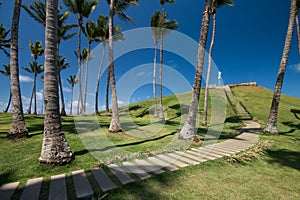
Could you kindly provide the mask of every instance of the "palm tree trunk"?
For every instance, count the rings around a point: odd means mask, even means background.
[[[207,125],[208,106],[208,93],[210,81],[211,70],[212,58],[212,53],[214,45],[216,32],[216,12],[214,7],[213,10],[213,26],[212,37],[209,51],[208,64],[207,74],[206,81],[205,93],[204,100],[204,109],[202,125],[205,126]]]
[[[86,64],[85,79],[84,94],[84,99],[83,110],[82,114],[84,115],[86,112],[86,102],[87,94],[88,78],[88,67],[90,52],[90,43],[88,43],[88,54],[86,60]]]
[[[73,99],[74,86],[72,86],[72,93],[71,100],[70,111],[70,115],[72,115],[72,111]]]
[[[199,45],[198,49],[197,62],[193,88],[192,92],[192,96],[191,105],[189,109],[188,118],[180,132],[178,139],[188,140],[192,139],[196,137],[197,128],[196,127],[196,119],[198,111],[198,105],[200,96],[200,92],[202,79],[203,67],[204,63],[205,53],[206,46],[208,33],[210,20],[210,10],[211,0],[206,0],[205,2],[205,6],[203,14],[201,29]]]
[[[77,114],[81,113],[80,112],[80,107],[82,110],[83,105],[82,98],[82,78],[81,61],[80,55],[81,53],[81,30],[80,26],[81,20],[78,16],[78,22],[79,26],[78,31],[78,43],[77,54],[78,58],[77,58],[79,74],[78,73],[79,81],[79,95],[78,99]]]
[[[109,66],[110,86],[111,90],[112,106],[112,119],[109,127],[109,131],[112,132],[121,132],[122,130],[119,118],[118,107],[117,93],[116,88],[114,70],[114,61],[113,38],[113,24],[114,10],[115,0],[111,0],[110,3],[110,7],[109,26]]]
[[[57,0],[47,0],[46,7],[46,22],[45,55],[45,70],[44,93],[45,110],[44,121],[44,135],[41,154],[39,161],[42,164],[59,165],[70,162],[74,156],[70,148],[68,143],[62,130],[61,117],[59,111],[58,79],[57,75],[58,71],[56,50],[57,48],[56,44],[57,38]]]
[[[158,118],[157,107],[156,91],[156,71],[157,55],[157,41],[155,45],[154,58],[153,74],[153,93],[154,99],[153,97],[154,103],[154,117],[157,118]]]
[[[300,56],[300,27],[299,22],[298,9],[297,12],[295,19],[296,17],[296,26],[297,32],[298,46],[298,52]]]
[[[99,68],[98,74],[96,87],[95,102],[95,113],[96,115],[100,115],[98,108],[98,103],[99,89],[101,74],[103,66],[105,55],[105,46],[103,43],[103,49],[102,56]]]
[[[109,109],[109,86],[110,76],[108,71],[106,86],[106,116],[111,116]]]
[[[30,100],[29,106],[27,112],[27,114],[31,114],[31,110],[32,104],[34,93],[34,87],[33,85],[32,94]]]
[[[65,106],[64,97],[62,84],[61,77],[61,72],[59,69],[58,76],[58,80],[60,92],[61,96],[60,94],[61,100],[61,116],[67,116],[65,109]]]
[[[36,115],[37,113],[37,106],[36,91],[36,79],[37,75],[35,73],[34,78],[34,87],[33,91],[34,95],[34,110],[33,114]]]
[[[11,92],[10,95],[8,103],[6,108],[4,112],[7,113],[11,103]]]
[[[162,81],[163,65],[163,34],[161,34],[160,39],[160,64],[159,81],[159,92],[160,98],[159,102],[160,106],[159,119],[165,120],[163,107],[163,103],[162,96],[163,98],[162,91]]]
[[[28,131],[24,119],[22,103],[20,86],[19,77],[18,51],[18,36],[19,22],[20,14],[21,0],[15,0],[13,17],[12,20],[11,32],[10,59],[10,87],[12,102],[12,126],[8,133],[8,137],[11,138],[16,138],[23,137],[28,135]]]
[[[267,124],[263,132],[266,133],[274,134],[278,134],[277,123],[278,111],[280,100],[284,77],[289,56],[292,42],[293,32],[295,24],[295,19],[297,11],[296,0],[291,0],[291,4],[289,22],[286,38],[283,52],[277,77],[274,92],[272,103]]]

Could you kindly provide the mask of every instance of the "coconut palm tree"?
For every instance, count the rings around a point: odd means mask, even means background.
[[[196,127],[196,119],[198,111],[198,106],[199,102],[201,85],[203,69],[207,39],[209,28],[210,18],[210,14],[211,0],[206,0],[205,3],[202,21],[200,37],[199,41],[199,45],[197,57],[196,72],[195,71],[194,83],[192,93],[192,97],[191,104],[189,110],[188,117],[182,129],[181,130],[178,138],[180,139],[187,140],[195,139],[196,135],[197,128]]]
[[[68,83],[71,85],[72,89],[71,103],[70,106],[70,113],[72,116],[72,111],[73,97],[74,86],[78,83],[78,80],[76,75],[72,75],[68,78],[67,79]]]
[[[6,39],[6,38],[8,35],[10,31],[11,30],[6,30],[4,26],[2,25],[4,24],[0,24],[0,49],[5,55],[9,57],[9,54],[7,50],[8,49],[10,48],[10,39]]]
[[[58,80],[60,92],[61,96],[60,94],[61,100],[61,114],[62,116],[66,116],[65,106],[63,90],[61,76],[61,71],[62,71],[70,67],[70,63],[68,62],[66,62],[66,57],[59,56],[58,61]]]
[[[21,3],[21,0],[15,0],[14,7],[11,30],[10,54],[10,88],[12,99],[12,126],[8,133],[8,137],[11,138],[16,138],[23,137],[28,135],[28,131],[25,123],[22,104],[19,77],[18,51],[18,35],[19,23]]]
[[[45,105],[44,126],[44,135],[41,154],[39,160],[41,164],[59,165],[61,164],[70,162],[73,159],[74,155],[71,150],[68,143],[62,130],[61,117],[59,110],[59,103],[57,74],[58,70],[57,61],[57,0],[47,0],[46,5],[46,17],[45,58],[45,64],[44,87],[44,101]]]
[[[209,51],[207,75],[206,79],[206,83],[204,101],[204,109],[203,116],[202,125],[205,126],[207,125],[207,121],[208,105],[208,92],[210,80],[211,69],[212,57],[212,53],[214,45],[216,33],[216,19],[217,8],[219,8],[225,5],[232,6],[234,5],[232,1],[230,0],[212,0],[211,10],[213,21],[212,26],[213,24],[212,37]]]
[[[22,67],[24,70],[28,72],[33,74],[34,78],[34,83],[32,93],[28,110],[28,114],[31,114],[31,111],[32,101],[34,97],[34,110],[33,114],[37,114],[37,109],[36,92],[36,86],[37,78],[38,74],[42,73],[44,70],[44,66],[42,64],[38,65],[39,64],[35,61],[29,63],[30,67]]]
[[[298,52],[300,56],[300,32],[299,17],[300,2],[300,0],[297,0],[297,5],[296,3],[297,7],[296,20],[297,37],[298,41]]]
[[[164,117],[162,105],[162,52],[159,53],[161,53],[160,64],[160,113],[159,116],[157,112],[156,97],[156,69],[158,42],[158,41],[163,42],[162,38],[160,37],[163,37],[168,34],[171,30],[174,30],[178,28],[178,23],[174,20],[170,20],[166,19],[166,16],[163,17],[161,13],[157,11],[152,15],[151,20],[152,34],[153,36],[155,49],[154,53],[154,57],[153,78],[153,84],[154,104],[154,117],[159,117],[164,120]],[[161,49],[164,46],[160,45]]]
[[[8,65],[3,64],[4,70],[0,70],[0,73],[5,76],[10,78],[10,66]],[[7,113],[11,103],[11,94],[10,92],[9,99],[6,109],[5,108],[4,112]]]
[[[284,77],[289,56],[291,47],[294,28],[295,24],[295,20],[297,12],[297,1],[295,0],[291,0],[291,3],[289,21],[288,28],[286,37],[285,42],[283,53],[281,60],[277,77],[274,92],[273,98],[269,115],[267,123],[265,128],[263,131],[264,133],[277,134],[278,134],[277,123],[278,110],[279,106],[282,88]]]
[[[117,95],[116,88],[114,70],[114,61],[113,36],[114,18],[115,14],[117,14],[121,20],[126,20],[130,21],[134,23],[133,19],[132,19],[127,15],[123,12],[132,5],[136,5],[138,4],[138,0],[106,0],[109,4],[109,10],[110,8],[109,17],[109,50],[108,61],[109,65],[108,70],[109,75],[111,92],[112,106],[112,119],[109,127],[109,131],[112,132],[118,132],[122,131],[122,130],[119,118],[118,107]]]
[[[163,37],[164,37],[162,32],[161,31],[160,38],[160,63],[159,80],[159,90],[160,102],[159,100],[160,107],[159,118],[163,120],[165,119],[163,110],[162,93],[162,76],[163,68],[162,70],[163,60]],[[166,16],[165,9],[165,3],[173,3],[176,1],[174,0],[160,0],[161,8],[161,21],[164,22]],[[164,23],[161,23],[161,29],[163,24]]]
[[[78,38],[77,55],[81,54],[81,32],[83,25],[83,20],[84,18],[88,18],[90,14],[91,14],[98,4],[98,0],[84,0],[86,1],[78,0],[64,0],[63,2],[72,13],[76,15],[77,19],[78,26],[78,30],[77,34]],[[82,79],[80,67],[81,65],[81,61],[79,56],[77,56],[77,61],[79,73],[79,100],[81,108],[83,109],[82,89]]]

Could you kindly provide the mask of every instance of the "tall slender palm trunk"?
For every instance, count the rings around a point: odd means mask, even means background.
[[[6,108],[4,112],[7,113],[9,109],[11,102],[11,92],[10,95],[8,103]]]
[[[154,58],[153,74],[153,93],[154,109],[154,117],[156,118],[158,117],[157,106],[156,91],[156,71],[157,65],[156,67],[157,63],[157,42],[155,42],[156,44],[155,43]]]
[[[37,77],[37,74],[35,74],[34,77],[34,110],[33,114],[36,115],[37,113],[37,105],[36,90],[36,83],[37,79],[36,81]]]
[[[118,104],[116,87],[114,71],[114,61],[113,38],[113,32],[114,22],[113,24],[114,10],[115,0],[111,0],[110,3],[110,7],[109,26],[109,66],[110,86],[111,90],[112,108],[112,119],[109,127],[109,131],[112,132],[121,132],[122,130],[119,118],[118,108]]]
[[[109,108],[109,85],[110,79],[109,70],[108,72],[106,84],[106,116],[111,116]]]
[[[92,44],[88,43],[88,52],[86,60],[86,65],[85,76],[85,80],[84,91],[83,112],[81,113],[85,114],[86,112],[86,102],[87,96],[88,80],[88,71],[89,65],[90,49],[91,48],[90,45]]]
[[[61,117],[59,111],[58,79],[57,72],[58,72],[57,59],[57,48],[56,44],[57,38],[57,12],[58,0],[47,0],[46,5],[46,12],[45,55],[44,96],[45,107],[44,124],[44,135],[41,154],[39,160],[41,164],[59,165],[70,162],[73,159],[74,155],[71,150],[68,143],[62,130]]]
[[[209,52],[208,61],[208,65],[206,81],[205,93],[204,100],[204,108],[202,124],[204,126],[208,125],[207,124],[208,106],[209,84],[210,84],[211,67],[212,63],[212,54],[215,40],[216,32],[216,8],[213,8],[213,13],[212,11],[213,19],[213,26],[212,37]]]
[[[197,59],[197,63],[192,94],[192,98],[187,120],[184,125],[180,132],[178,139],[188,140],[192,139],[196,137],[197,128],[196,127],[196,120],[198,112],[198,106],[199,102],[201,85],[203,69],[207,39],[209,27],[210,19],[210,12],[211,0],[206,0],[205,2],[205,6],[203,14],[201,29],[200,37],[199,42]]]
[[[20,16],[21,0],[15,0],[13,16],[12,21],[11,31],[10,58],[10,89],[12,101],[12,126],[8,133],[8,137],[11,138],[16,138],[23,137],[28,135],[28,131],[24,119],[22,103],[20,85],[19,78],[19,74],[18,51],[18,38],[19,20]]]
[[[163,99],[162,101],[163,96],[162,91],[162,81],[163,77],[162,79],[163,71],[163,35],[161,32],[160,43],[160,62],[159,79],[159,93],[160,97],[159,104],[160,108],[159,113],[159,119],[165,120],[164,114],[163,103]]]
[[[74,90],[74,86],[72,86],[72,93],[71,100],[70,111],[70,115],[72,115],[72,109],[73,105],[72,107],[73,103],[73,98]]]
[[[80,112],[80,108],[81,110],[83,106],[82,91],[82,70],[80,54],[81,54],[81,29],[79,26],[78,33],[78,41],[77,54],[78,58],[77,56],[77,61],[79,73],[78,75],[79,79],[79,93],[77,109],[77,113],[79,116]],[[82,19],[78,19],[80,25],[80,20]]]
[[[298,43],[298,53],[300,56],[300,27],[299,22],[299,18],[298,14],[299,16],[299,12],[297,9],[296,18],[295,16],[296,22],[297,35]]]
[[[95,103],[95,113],[96,115],[100,115],[98,108],[98,104],[99,92],[99,87],[100,83],[101,75],[102,70],[105,56],[105,46],[103,43],[103,50],[100,64],[98,72],[96,87]]]
[[[67,116],[65,109],[65,106],[64,97],[62,84],[61,75],[60,73],[62,72],[59,70],[58,75],[58,80],[60,92],[61,96],[60,94],[61,100],[61,116]]]
[[[34,94],[34,85],[32,91],[32,92],[29,105],[27,112],[27,114],[31,114],[32,103]]]
[[[288,61],[289,56],[291,47],[293,34],[295,23],[295,19],[297,12],[296,0],[291,0],[291,4],[289,21],[287,33],[283,52],[277,77],[274,92],[273,98],[267,124],[263,132],[266,133],[274,134],[278,134],[277,123],[278,112],[281,94],[286,68]]]

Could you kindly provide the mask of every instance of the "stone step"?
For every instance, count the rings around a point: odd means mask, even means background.
[[[233,154],[237,152],[235,151],[230,150],[226,150],[216,147],[218,146],[213,146],[215,147],[209,147],[205,149],[208,149],[214,152],[226,153],[227,154]]]
[[[178,154],[170,153],[167,155],[173,157],[173,158],[178,159],[192,165],[196,165],[201,164],[197,161],[193,160],[187,158],[183,156],[184,154],[184,152],[179,152],[179,156]]]
[[[174,171],[178,170],[178,168],[174,166],[169,164],[170,163],[164,162],[164,161],[154,157],[148,157],[148,161],[149,160],[154,163],[164,168],[169,170],[170,171]]]
[[[188,165],[184,163],[179,161],[179,160],[173,158],[165,155],[157,155],[159,158],[171,164],[174,164],[180,167],[187,167]]]
[[[62,175],[51,176],[51,180],[50,184],[49,195],[48,200],[56,200],[58,199],[63,200],[67,200],[67,192],[66,185],[65,174],[60,174]]]
[[[147,172],[133,164],[133,163],[128,162],[124,162],[122,163],[125,168],[130,172],[135,174],[136,175],[141,179],[143,180],[151,177],[152,176],[147,173]]]
[[[85,170],[79,170],[77,171],[73,171],[72,174],[73,179],[76,193],[77,198],[88,198],[92,196],[93,192],[93,191],[87,177],[85,172],[83,171]]]
[[[40,178],[36,178],[28,180],[22,193],[21,200],[38,200],[39,198],[40,191],[43,179],[41,176]]]
[[[109,167],[109,168],[114,175],[119,179],[122,184],[127,184],[135,181],[134,180],[134,179],[129,176],[123,169],[123,168],[118,166],[114,164],[111,164],[107,166]]]
[[[154,165],[150,163],[145,160],[140,160],[138,159],[136,160],[135,161],[139,167],[141,167],[147,170],[147,172],[150,172],[156,174],[160,174],[166,171],[162,170],[162,166],[156,165]]]
[[[184,156],[191,159],[201,162],[204,162],[208,160],[197,156],[195,156],[189,153],[186,152],[182,155]],[[174,153],[181,153],[179,155],[182,153],[177,151]]]
[[[117,187],[112,181],[108,175],[107,175],[103,169],[91,169],[91,171],[95,178],[102,191],[105,191],[103,192],[114,189]]]
[[[186,152],[200,157],[206,159],[210,160],[214,160],[218,158],[221,158],[222,156],[215,154],[214,154],[210,152],[206,152],[197,150],[198,149],[191,148],[191,150],[189,150]]]
[[[17,188],[19,184],[19,182],[13,182],[15,183],[10,183],[2,185],[0,188],[0,199],[3,200],[10,200],[12,196]]]

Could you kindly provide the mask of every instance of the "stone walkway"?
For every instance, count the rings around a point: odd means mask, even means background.
[[[161,154],[156,156],[150,157],[144,160],[137,159],[129,162],[128,161],[124,162],[120,165],[112,164],[108,165],[108,170],[98,169],[91,169],[91,173],[94,177],[102,191],[108,191],[116,188],[121,185],[127,184],[139,179],[143,180],[168,171],[175,171],[181,168],[200,164],[204,162],[232,155],[248,149],[255,145],[259,140],[259,136],[257,133],[260,127],[259,124],[250,120],[244,122],[247,126],[241,130],[241,134],[235,138],[227,140],[223,142],[198,148],[192,148],[184,152],[180,151],[176,151],[172,153]],[[72,172],[72,176],[77,198],[87,198],[93,195],[94,191],[85,171],[82,170]],[[62,200],[67,198],[67,191],[65,174],[54,176],[52,176],[50,182],[48,199]],[[35,200],[39,199],[43,177],[28,180],[21,196],[21,199],[28,200]],[[19,182],[2,185],[0,188],[0,200],[10,200],[19,185]]]

